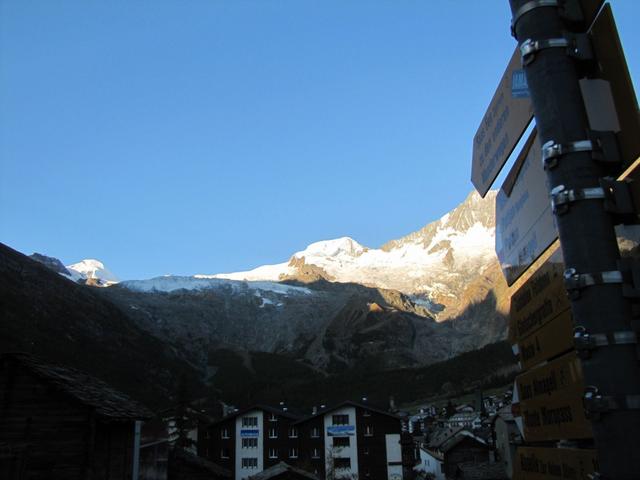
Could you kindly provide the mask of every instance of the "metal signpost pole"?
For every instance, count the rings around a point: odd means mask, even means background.
[[[614,227],[617,223],[614,205],[615,185],[601,183],[603,178],[617,173],[602,156],[598,142],[591,131],[579,83],[582,62],[590,56],[580,34],[569,34],[570,28],[557,2],[552,0],[510,0],[515,35],[519,43],[542,150],[565,266],[565,284],[570,295],[578,350],[581,355],[585,386],[584,407],[592,423],[601,479],[640,479],[640,371],[636,335],[631,329],[632,309],[631,302],[623,293],[627,276],[619,261],[620,257]],[[581,28],[584,33],[588,25]]]

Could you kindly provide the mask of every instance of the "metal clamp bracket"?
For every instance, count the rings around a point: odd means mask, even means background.
[[[567,54],[579,60],[592,60],[593,54],[589,37],[585,34],[567,34],[567,36],[559,38],[544,39],[538,40],[526,39],[520,46],[523,67],[535,61],[535,54],[543,49],[554,48],[565,48]]]
[[[527,13],[538,8],[547,7],[554,7],[559,8],[560,6],[557,0],[532,0],[522,5],[514,14],[511,21],[511,33],[514,38],[516,37],[516,26],[521,17]]]
[[[570,268],[564,271],[564,285],[571,299],[579,298],[582,289],[592,286],[606,284],[620,284],[624,283],[624,276],[622,272],[617,270],[600,272],[578,274],[575,268]]]
[[[640,395],[601,395],[597,387],[593,386],[589,386],[584,389],[583,403],[586,416],[590,419],[599,420],[602,414],[616,410],[636,410],[640,409]]]
[[[558,13],[561,18],[570,24],[574,24],[583,31],[589,27],[581,24],[585,21],[581,6],[579,1],[575,0],[532,0],[521,6],[515,13],[511,21],[511,34],[516,39],[516,26],[521,17],[535,9],[543,7],[554,7],[558,8]]]
[[[553,213],[557,215],[561,215],[568,212],[570,204],[579,201],[586,200],[605,199],[607,194],[602,187],[598,187],[579,189],[566,189],[564,185],[558,185],[551,190],[551,205]]]
[[[551,169],[555,168],[558,164],[560,157],[571,153],[591,151],[593,159],[600,162],[613,163],[619,163],[621,159],[615,132],[603,131],[591,131],[589,139],[582,140],[560,144],[551,139],[542,146],[542,156],[543,166],[545,170]]]
[[[625,181],[619,181],[612,178],[602,178],[599,182],[601,186],[581,189],[568,189],[563,185],[558,185],[551,190],[551,204],[553,213],[557,215],[563,215],[569,211],[570,204],[578,201],[589,200],[603,200],[603,206],[606,211],[619,217],[619,223],[632,224],[637,222],[637,216],[632,195],[629,187],[629,183]]]
[[[589,333],[585,327],[581,326],[574,327],[574,342],[577,353],[582,358],[589,358],[592,351],[598,348],[607,346],[620,345],[637,344],[639,340],[635,331],[619,331],[599,334]]]
[[[543,165],[545,170],[555,168],[558,163],[558,158],[569,153],[590,151],[594,151],[597,148],[591,140],[584,140],[561,144],[556,143],[551,139],[542,146],[542,157]]]

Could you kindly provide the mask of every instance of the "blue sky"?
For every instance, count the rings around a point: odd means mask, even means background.
[[[99,258],[122,280],[160,275],[228,272],[283,261],[313,241],[349,235],[371,248],[420,228],[462,202],[472,188],[469,180],[472,138],[516,43],[509,33],[510,13],[507,0],[459,1],[380,0],[346,1],[277,0],[140,1],[0,0],[0,241],[27,254],[35,251],[58,257],[67,264],[86,258]],[[631,74],[638,89],[640,1],[620,0],[612,2]]]

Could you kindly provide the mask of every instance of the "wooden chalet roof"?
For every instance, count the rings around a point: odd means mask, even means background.
[[[488,448],[486,441],[470,432],[467,430],[463,430],[443,443],[439,449],[444,453],[448,452],[456,446],[463,441],[468,438],[476,443]]]
[[[319,411],[315,414],[311,415],[299,420],[297,423],[303,423],[316,417],[321,416],[344,407],[358,407],[363,409],[390,417],[396,419],[400,422],[400,417],[394,414],[371,405],[347,400],[337,405],[325,408]]]
[[[249,412],[256,410],[261,410],[268,413],[272,413],[278,415],[288,418],[292,420],[298,420],[301,416],[296,414],[289,411],[284,411],[283,409],[263,404],[256,404],[249,407],[244,408],[228,415],[219,420],[213,422],[208,425],[215,425],[220,423],[225,422],[233,418],[244,415]]]
[[[434,432],[429,440],[427,447],[430,449],[441,449],[442,445],[449,440],[465,429],[465,427],[460,426],[456,427],[448,427],[438,430]]]
[[[268,480],[273,478],[290,479],[288,478],[319,480],[317,476],[307,471],[292,466],[284,462],[279,462],[279,463],[255,475],[249,477],[249,480]]]
[[[199,470],[205,471],[213,475],[213,478],[221,477],[224,478],[232,478],[232,475],[230,471],[206,459],[184,450],[175,448],[171,453],[172,461],[179,461]]]
[[[98,416],[108,420],[139,420],[153,417],[153,413],[146,408],[123,393],[115,389],[104,382],[90,375],[75,369],[52,363],[47,363],[30,354],[22,353],[10,353],[0,355],[0,366],[12,362],[18,364],[26,369],[34,375],[61,392],[73,398],[80,403],[93,409]]]
[[[458,470],[458,478],[466,480],[506,480],[509,478],[506,473],[504,466],[498,462],[491,463],[487,462],[480,463],[470,462],[463,462],[458,464],[457,468]]]

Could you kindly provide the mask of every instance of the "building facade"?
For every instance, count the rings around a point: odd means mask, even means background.
[[[234,479],[239,480],[247,478],[281,462],[294,463],[298,460],[298,429],[292,424],[300,418],[283,410],[261,405],[257,405],[235,413],[198,431],[198,455],[208,459],[231,471]]]
[[[325,479],[352,478],[375,480],[403,480],[403,448],[401,442],[401,423],[397,416],[370,406],[353,402],[345,402],[335,407],[323,410],[305,418],[299,418],[281,410],[265,406],[258,406],[235,413],[203,430],[202,438],[199,444],[199,454],[231,470],[236,480],[243,480],[273,466],[282,461]]]

